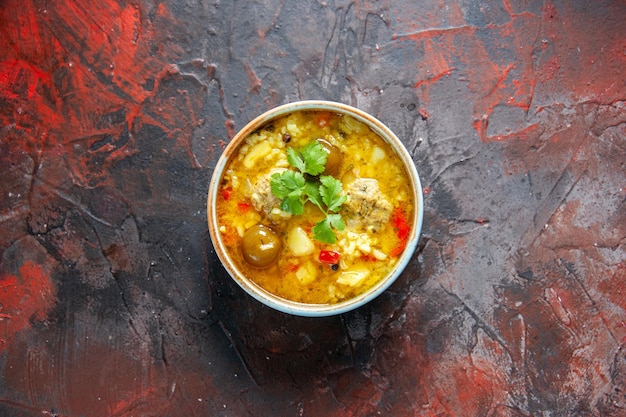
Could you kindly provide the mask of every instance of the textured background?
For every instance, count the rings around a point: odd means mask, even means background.
[[[619,416],[626,415],[626,31],[626,2],[620,0],[301,1],[67,1],[3,0],[0,9],[0,416]],[[412,155],[425,188],[425,223],[418,251],[395,285],[374,302],[352,313],[325,319],[292,318],[259,305],[229,280],[214,254],[206,227],[206,194],[213,167],[227,141],[253,117],[274,106],[299,99],[329,99],[353,105],[376,116],[398,134]]]

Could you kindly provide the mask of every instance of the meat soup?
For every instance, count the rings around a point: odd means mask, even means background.
[[[416,208],[410,180],[401,160],[387,143],[365,125],[351,116],[331,112],[310,110],[295,112],[271,121],[250,135],[235,152],[222,177],[216,201],[216,210],[220,234],[230,256],[244,275],[266,290],[284,299],[309,304],[333,304],[356,296],[366,291],[386,276],[394,267],[407,244]]]

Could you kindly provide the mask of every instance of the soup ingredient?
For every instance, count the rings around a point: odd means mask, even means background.
[[[287,155],[289,164],[304,174],[309,174],[315,176],[323,172],[328,159],[328,155],[321,144],[317,142],[311,142],[299,152],[292,148],[287,148]]]
[[[317,269],[313,263],[308,261],[301,265],[298,269],[295,274],[296,278],[298,279],[301,284],[306,285],[312,283],[317,277]]]
[[[287,151],[289,164],[299,171],[287,170],[272,174],[270,182],[272,194],[282,200],[280,208],[284,211],[296,215],[304,214],[304,204],[309,200],[326,216],[313,227],[313,238],[321,242],[332,244],[336,242],[336,235],[332,229],[345,230],[345,224],[340,214],[337,213],[347,198],[343,191],[341,181],[327,175],[319,177],[319,183],[310,177],[320,174],[325,168],[328,156],[322,145],[317,141],[312,141],[299,152],[289,147]],[[309,179],[305,178],[305,174],[309,175]]]
[[[334,265],[338,263],[340,258],[340,254],[338,252],[334,251],[326,250],[321,250],[318,259],[320,262],[329,264]]]
[[[304,205],[306,201],[307,193],[313,192],[304,188],[310,188],[301,172],[289,170],[280,173],[276,173],[272,174],[270,183],[272,194],[281,200],[280,209],[298,216],[304,212]]]
[[[337,176],[340,172],[341,167],[343,159],[341,152],[338,148],[325,139],[319,137],[316,141],[321,144],[324,151],[328,154],[326,163],[325,168],[323,172],[326,175]]]
[[[375,164],[379,163],[385,159],[386,155],[385,151],[381,148],[376,146],[373,149],[371,157],[371,161],[374,165]]]
[[[260,142],[256,144],[246,156],[243,162],[244,166],[249,169],[253,168],[258,160],[270,154],[272,150],[271,145],[267,142]]]
[[[326,214],[326,217],[315,225],[312,229],[313,233],[313,237],[317,240],[324,243],[333,244],[336,242],[337,238],[335,232],[331,229],[344,230],[345,228],[345,224],[340,214]]]
[[[311,254],[315,250],[315,246],[313,242],[309,239],[307,233],[303,228],[299,227],[295,227],[289,231],[287,241],[288,239],[288,246],[292,253],[296,256],[306,256]]]
[[[291,216],[291,212],[286,212],[280,209],[281,205],[281,200],[276,197],[272,192],[271,187],[271,178],[272,174],[287,171],[283,168],[278,168],[272,170],[267,174],[260,177],[252,187],[250,198],[256,210],[265,212],[271,220],[278,221]]]
[[[332,229],[345,230],[345,224],[341,215],[337,213],[330,212],[338,212],[345,201],[347,197],[342,191],[342,185],[340,181],[330,176],[322,176],[320,179],[321,184],[319,188],[319,197],[321,197],[321,201],[315,196],[308,199],[315,204],[326,216],[323,220],[319,221],[312,229],[314,239],[324,243],[334,244],[337,240],[336,235]],[[322,206],[322,202],[326,205],[327,209]]]
[[[370,178],[360,178],[355,180],[347,186],[346,192],[348,199],[346,205],[346,210],[350,218],[356,222],[362,222],[360,227],[369,227],[375,230],[387,223],[391,214],[392,206],[381,191],[377,180]]]
[[[243,258],[252,266],[258,268],[265,268],[270,266],[277,260],[282,248],[282,244],[280,239],[276,233],[268,227],[260,224],[258,224],[248,229],[244,234],[242,238],[241,247]]]
[[[327,126],[330,123],[331,113],[327,111],[321,111],[317,112],[317,125],[322,128]]]
[[[353,287],[357,286],[368,276],[370,272],[365,265],[357,265],[350,270],[342,272],[336,282],[339,284],[346,285]]]
[[[245,213],[249,211],[251,206],[251,204],[245,201],[241,201],[237,203],[238,211],[241,213]]]
[[[233,191],[232,187],[224,187],[226,188],[222,188],[221,193],[222,198],[227,201],[229,200],[233,192]]]
[[[404,250],[407,244],[409,235],[411,230],[407,220],[406,219],[406,215],[402,209],[399,207],[394,210],[392,218],[392,224],[397,236],[399,241],[396,247],[392,250],[391,256],[399,256]]]

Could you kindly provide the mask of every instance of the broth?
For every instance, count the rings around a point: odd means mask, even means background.
[[[415,207],[411,182],[401,160],[387,143],[367,126],[351,116],[323,111],[298,111],[271,121],[250,135],[235,152],[221,180],[217,203],[219,230],[230,256],[244,275],[266,290],[284,299],[311,304],[331,304],[357,296],[375,285],[391,271],[404,250],[411,230]],[[303,214],[295,215],[281,208],[281,200],[271,191],[271,177],[293,169],[288,160],[287,149],[300,150],[317,140],[328,154],[325,173],[341,181],[346,200],[338,211],[345,223],[345,230],[333,229],[337,240],[333,243],[324,243],[314,239],[312,229],[327,214],[311,202],[305,203]],[[255,260],[242,252],[243,241],[249,244],[252,233],[267,254]],[[263,234],[268,230],[274,238],[269,243]]]

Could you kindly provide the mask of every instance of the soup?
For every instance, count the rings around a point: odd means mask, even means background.
[[[331,304],[352,298],[366,291],[390,273],[405,248],[411,231],[415,207],[411,182],[401,160],[387,143],[364,124],[350,116],[326,111],[307,110],[294,112],[271,121],[250,135],[235,152],[220,181],[216,204],[219,234],[231,258],[244,275],[267,291],[287,300],[310,304]]]

